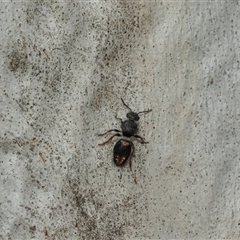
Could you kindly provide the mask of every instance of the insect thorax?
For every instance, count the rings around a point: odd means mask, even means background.
[[[121,128],[122,128],[123,135],[129,137],[130,137],[136,134],[138,130],[138,126],[137,125],[134,121],[130,120],[125,120],[122,124]]]

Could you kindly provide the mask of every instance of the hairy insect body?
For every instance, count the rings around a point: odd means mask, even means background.
[[[102,146],[106,144],[111,141],[114,137],[118,136],[119,137],[123,136],[124,137],[134,137],[140,140],[141,143],[144,144],[148,143],[140,136],[135,134],[138,132],[138,126],[136,122],[140,119],[139,114],[143,113],[147,113],[153,110],[149,110],[140,112],[137,113],[132,111],[130,107],[127,106],[123,100],[124,99],[121,99],[123,104],[131,111],[129,112],[128,112],[126,116],[128,119],[124,121],[120,118],[116,117],[117,119],[121,121],[121,131],[117,129],[111,129],[101,134],[99,134],[99,136],[103,136],[109,133],[109,132],[113,132],[117,133],[112,136],[106,141],[98,145]],[[118,166],[122,166],[129,158],[130,170],[131,168],[131,158],[134,152],[134,147],[133,143],[129,140],[124,139],[120,139],[115,145],[113,151],[113,157],[114,163]]]
[[[120,166],[124,164],[132,155],[134,151],[134,146],[132,142],[124,139],[120,139],[115,145],[113,151],[114,159],[114,163],[118,166]]]
[[[130,111],[132,112],[127,113],[126,117],[129,119],[133,121],[138,121],[140,119],[138,115],[139,114],[134,112]]]
[[[129,120],[124,120],[126,121],[122,122],[121,126],[123,135],[127,137],[130,137],[136,134],[138,130],[138,126],[137,123],[133,122],[135,121]]]

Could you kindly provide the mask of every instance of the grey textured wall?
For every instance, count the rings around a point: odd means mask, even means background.
[[[5,2],[0,4],[0,98],[0,150],[0,239],[156,239],[218,239],[223,238],[236,239],[240,237],[240,188],[240,163],[239,136],[240,115],[239,100],[240,94],[239,71],[240,9],[238,1],[108,1],[81,1],[68,3],[63,1],[33,2]],[[150,141],[147,146],[134,141],[136,150],[131,171],[127,165],[122,168],[115,166],[112,160],[112,150],[116,140],[103,147],[97,145],[106,139],[95,135],[108,129],[120,127],[115,115],[124,118],[127,110],[121,103],[121,97],[136,111],[153,108],[153,112],[141,116],[138,134]]]

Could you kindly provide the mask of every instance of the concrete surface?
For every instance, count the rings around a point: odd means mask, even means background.
[[[2,2],[0,6],[0,60],[0,98],[1,141],[0,146],[0,239],[163,239],[240,239],[240,165],[239,134],[240,116],[239,99],[240,95],[239,68],[240,12],[239,1],[110,1],[46,1]],[[121,103],[121,97],[136,111],[153,108],[153,112],[141,116],[139,134],[151,142],[147,146],[134,141],[136,151],[131,172],[128,165],[121,168],[115,166],[112,160],[112,149],[117,139],[102,148],[97,145],[106,139],[95,135],[111,128],[119,128],[120,124],[114,116],[125,117],[127,110]]]

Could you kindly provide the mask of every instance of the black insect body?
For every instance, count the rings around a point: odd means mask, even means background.
[[[106,144],[112,140],[115,136],[134,137],[140,139],[141,144],[145,144],[148,143],[143,138],[136,134],[138,131],[138,126],[136,122],[140,119],[139,114],[143,113],[147,113],[151,111],[153,110],[150,110],[144,111],[137,113],[133,112],[130,107],[128,107],[125,103],[121,97],[121,99],[124,105],[125,106],[131,111],[126,115],[128,119],[124,121],[123,122],[121,118],[116,117],[117,120],[118,118],[121,122],[121,127],[122,131],[121,131],[117,129],[112,129],[105,132],[101,134],[99,134],[99,136],[103,136],[110,132],[116,132],[118,133],[112,136],[106,141],[98,145],[102,146]],[[132,142],[128,140],[122,139],[121,139],[115,144],[113,152],[115,164],[119,166],[123,165],[129,158],[130,160],[130,169],[131,167],[131,158],[134,152],[134,146]]]
[[[134,134],[138,131],[138,127],[136,123],[132,120],[125,120],[125,121],[121,123],[121,125],[123,136],[129,137],[134,136]]]
[[[123,165],[129,158],[131,162],[131,159],[131,158],[134,152],[134,146],[132,142],[124,139],[120,139],[115,145],[113,150],[114,160],[114,161],[117,166],[120,166]],[[130,169],[131,167],[131,163],[130,164]]]

